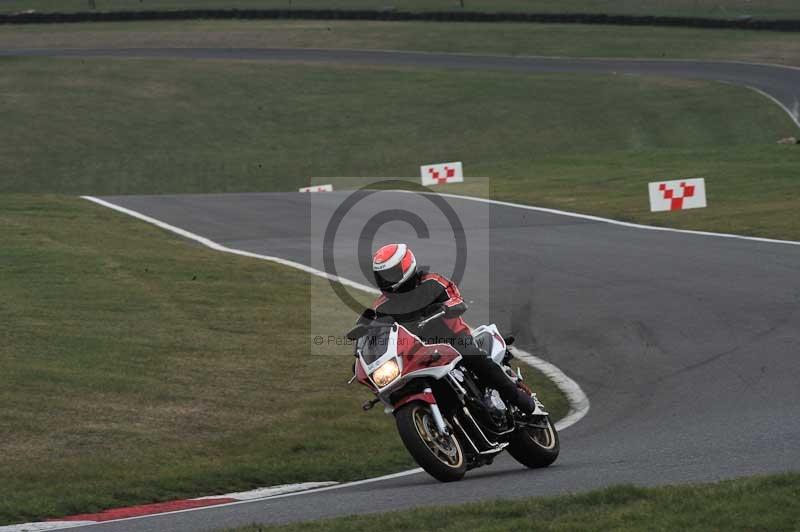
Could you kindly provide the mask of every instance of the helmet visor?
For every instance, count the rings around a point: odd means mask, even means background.
[[[403,270],[401,265],[399,262],[396,266],[383,270],[374,272],[377,286],[381,291],[393,291],[401,281],[403,278]]]

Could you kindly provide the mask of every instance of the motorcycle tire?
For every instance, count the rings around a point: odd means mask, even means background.
[[[436,428],[430,407],[426,403],[414,402],[402,406],[395,413],[396,423],[400,437],[408,451],[420,467],[436,479],[442,482],[450,482],[460,480],[464,475],[467,469],[466,458],[460,443],[455,434],[441,435]]]
[[[549,417],[545,417],[547,429],[539,429],[520,427],[513,435],[506,450],[515,460],[529,468],[541,468],[549,466],[557,459],[560,449],[558,434]]]

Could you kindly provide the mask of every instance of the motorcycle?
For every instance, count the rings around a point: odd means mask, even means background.
[[[533,413],[525,415],[515,406],[504,401],[497,391],[481,383],[480,379],[463,364],[462,357],[454,347],[446,343],[427,344],[401,324],[385,317],[356,325],[346,336],[355,343],[354,380],[370,389],[376,396],[361,407],[366,411],[383,402],[386,414],[393,414],[400,437],[409,453],[424,470],[441,482],[459,481],[468,470],[489,464],[504,450],[520,463],[530,468],[547,467],[555,461],[560,450],[557,432],[541,402],[525,383],[519,368],[515,371],[510,366],[513,356],[508,347],[513,341],[512,337],[504,338],[494,324],[478,327],[473,332],[473,340],[501,367],[508,378],[534,398],[536,407]],[[444,309],[418,322],[419,329],[444,315]]]

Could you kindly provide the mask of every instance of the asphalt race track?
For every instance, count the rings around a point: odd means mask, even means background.
[[[391,66],[424,67],[439,69],[457,68],[463,69],[502,70],[522,72],[554,72],[649,75],[714,80],[750,87],[768,95],[787,111],[800,128],[800,68],[737,62],[635,59],[581,59],[441,53],[359,50],[287,49],[150,48],[126,49],[110,48],[106,49],[30,49],[0,50],[0,56],[108,57],[265,60],[274,61],[316,63],[336,63]]]
[[[552,468],[529,472],[505,456],[492,466],[470,472],[464,481],[444,487],[423,473],[375,483],[289,497],[91,526],[93,530],[200,530],[258,522],[277,522],[486,499],[555,494],[630,482],[642,485],[704,481],[800,468],[800,313],[800,246],[632,228],[595,221],[461,199],[448,199],[465,228],[470,259],[463,285],[466,297],[473,302],[467,318],[475,325],[490,318],[518,335],[520,346],[555,363],[582,386],[593,403],[588,416],[562,434],[562,455]],[[313,264],[317,220],[326,220],[351,192],[308,195],[293,193],[108,197],[104,199],[235,248]],[[339,274],[364,283],[352,251],[361,228],[377,209],[412,211],[429,221],[429,238],[409,238],[409,227],[394,221],[378,232],[378,241],[397,239],[411,241],[421,262],[449,271],[442,257],[453,253],[453,232],[443,218],[437,219],[429,202],[416,194],[385,192],[371,196],[374,201],[357,203],[340,226],[335,245]]]
[[[591,412],[576,425],[562,433],[562,457],[549,469],[529,472],[505,456],[492,466],[469,472],[464,481],[444,487],[424,474],[312,493],[90,526],[93,531],[208,530],[257,522],[283,522],[435,504],[565,493],[629,482],[644,485],[691,482],[800,469],[800,246],[633,228],[525,209],[450,199],[467,235],[469,258],[463,289],[472,306],[466,318],[474,325],[490,319],[516,334],[521,347],[556,364],[581,385],[591,400]],[[739,63],[645,60],[595,60],[364,51],[208,49],[0,50],[0,55],[208,58],[549,72],[642,74],[718,80],[755,88],[769,95],[797,120],[800,69]],[[339,192],[311,196],[294,193],[113,197],[104,199],[233,247],[315,265],[314,221],[330,215],[349,193]],[[388,224],[379,233],[380,238],[411,241],[421,261],[449,272],[438,260],[455,252],[451,228],[433,215],[429,238],[408,238],[408,226]],[[353,252],[362,227],[373,213],[359,202],[341,226],[336,255],[340,275],[364,283]],[[386,192],[370,207],[428,213],[431,204],[418,195]]]

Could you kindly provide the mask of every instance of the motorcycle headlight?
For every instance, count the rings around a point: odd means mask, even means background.
[[[398,377],[400,372],[399,367],[395,359],[390,359],[373,372],[372,378],[377,385],[382,388],[389,384]]]

